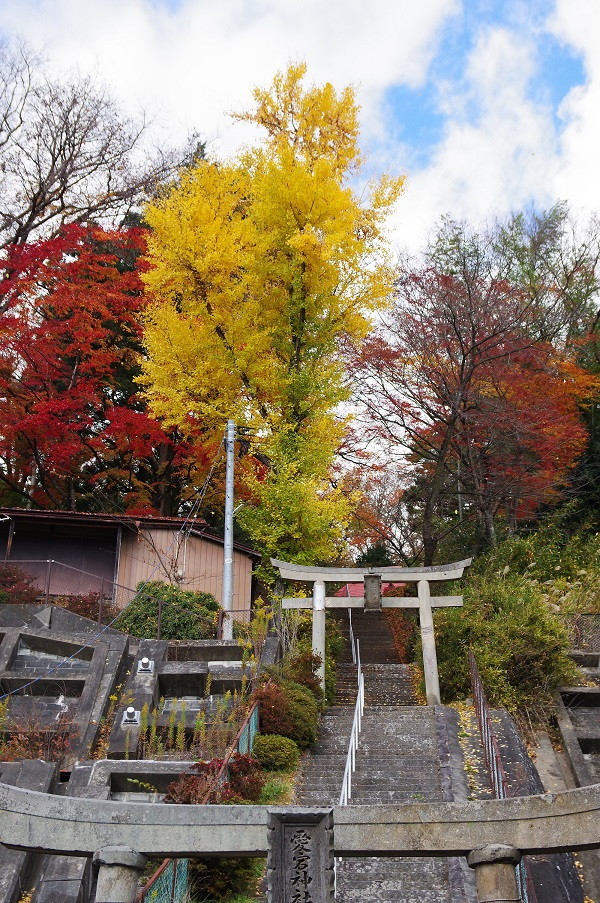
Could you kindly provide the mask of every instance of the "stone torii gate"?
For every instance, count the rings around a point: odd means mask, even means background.
[[[283,610],[312,609],[312,645],[314,653],[321,658],[319,677],[324,686],[325,658],[325,613],[327,608],[361,608],[367,611],[376,611],[387,608],[415,608],[419,610],[427,705],[441,705],[437,659],[432,612],[433,608],[463,606],[462,596],[430,596],[430,582],[454,580],[462,577],[464,569],[471,564],[472,558],[445,565],[412,568],[390,567],[349,568],[343,567],[310,567],[271,559],[271,564],[278,569],[282,579],[313,583],[312,598],[283,598],[282,603]],[[364,597],[326,597],[325,592],[325,582],[364,583]],[[381,597],[381,579],[391,582],[413,582],[417,584],[418,597]]]

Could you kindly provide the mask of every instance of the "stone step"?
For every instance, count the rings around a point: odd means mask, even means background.
[[[351,790],[352,796],[349,804],[356,805],[387,805],[396,803],[421,802],[439,802],[442,798],[442,794],[437,791],[425,790],[404,791],[374,791],[370,789],[365,792],[363,788],[354,784],[354,781],[351,785]]]
[[[398,656],[391,632],[384,612],[366,612],[354,609],[352,613],[352,624],[354,633],[359,642],[361,659],[362,663],[399,662]],[[341,609],[331,613],[336,619],[344,636],[349,638],[349,624],[347,610]],[[346,642],[345,654],[347,659],[351,660],[350,642]]]
[[[435,716],[432,710],[416,704],[409,668],[390,655],[388,643],[391,636],[383,617],[364,615],[353,619],[357,637],[370,635],[361,647],[361,655],[364,666],[366,704],[356,759],[356,769],[352,777],[352,796],[348,805],[374,804],[392,805],[418,801],[433,802],[443,799]],[[396,858],[376,859],[347,859],[337,865],[337,903],[450,903],[447,861]],[[340,663],[338,667],[337,705],[327,710],[320,723],[317,741],[303,762],[298,801],[300,806],[328,806],[337,804],[339,800],[356,696],[355,671],[351,663]]]
[[[406,903],[450,903],[450,898],[447,863],[443,860],[431,859],[392,858],[367,858],[347,859],[337,863],[337,893],[336,900],[345,903],[356,901],[386,903],[390,901]]]
[[[369,766],[369,773],[373,776],[365,777],[364,773],[365,769],[359,767],[361,763],[357,763],[357,769],[353,774],[352,780],[354,785],[364,787],[365,795],[372,791],[385,790],[406,789],[411,791],[420,788],[429,789],[433,787],[437,793],[439,776],[434,771],[433,778],[430,773],[426,778],[422,778],[422,770],[400,767],[391,771],[379,765]]]

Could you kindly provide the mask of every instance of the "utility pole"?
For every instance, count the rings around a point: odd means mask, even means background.
[[[232,620],[231,613],[233,609],[233,520],[234,498],[234,461],[235,425],[233,420],[228,420],[225,443],[226,451],[226,479],[225,502],[224,551],[222,601],[223,616],[222,639],[232,639]]]

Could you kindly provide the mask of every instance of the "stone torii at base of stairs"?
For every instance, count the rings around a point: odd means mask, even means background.
[[[430,581],[445,581],[459,579],[473,559],[469,559],[445,565],[412,568],[390,567],[349,568],[343,567],[310,567],[271,559],[271,564],[278,569],[282,579],[313,583],[312,598],[283,598],[282,609],[312,609],[312,645],[314,653],[321,658],[319,676],[323,687],[325,668],[325,613],[327,608],[362,608],[366,611],[373,611],[389,608],[417,608],[419,611],[427,705],[441,705],[437,661],[432,612],[432,608],[463,606],[462,596],[448,596],[432,597],[430,591]],[[381,579],[392,581],[417,583],[418,597],[381,597]],[[364,583],[364,597],[326,597],[325,582]]]

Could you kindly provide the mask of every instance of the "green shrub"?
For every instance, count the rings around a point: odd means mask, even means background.
[[[504,705],[510,710],[527,710],[533,717],[542,716],[558,687],[576,679],[576,670],[568,655],[568,639],[559,619],[549,609],[539,585],[522,576],[479,574],[465,580],[463,608],[440,610],[435,616],[436,643],[442,696],[445,701],[450,701],[470,694],[468,659],[469,646],[473,650],[488,699],[492,705]]]
[[[326,649],[328,657],[335,661],[341,658],[345,650],[347,641],[341,631],[341,623],[335,619],[330,617],[326,621]]]
[[[293,734],[289,737],[296,742],[301,749],[307,748],[315,742],[319,711],[319,707],[314,696],[308,688],[290,681],[285,681],[283,685],[286,696],[289,702],[288,712],[294,728]]]
[[[215,901],[219,903],[236,899],[239,894],[243,899],[253,898],[257,895],[259,883],[266,864],[264,859],[242,858],[209,858],[205,859],[191,859],[189,865],[191,899],[198,901]]]
[[[159,602],[161,606],[161,623],[160,638],[166,640],[188,639],[195,640],[215,638],[217,629],[217,613],[220,607],[213,596],[207,593],[184,590],[177,586],[156,581],[138,584],[136,597],[119,617],[115,625],[119,629],[137,637],[146,638],[153,638],[157,637]]]
[[[321,664],[321,658],[310,649],[298,652],[283,668],[283,675],[296,683],[301,685],[309,689],[319,704],[323,702],[323,693],[318,675],[318,670]]]
[[[252,754],[260,763],[263,768],[268,771],[290,771],[296,768],[299,760],[299,749],[296,743],[287,737],[275,734],[267,735],[257,734],[254,740]]]
[[[315,663],[320,661],[314,654],[312,648],[312,615],[306,615],[299,620],[298,629],[298,639],[291,659],[283,668],[284,674],[296,682],[306,685],[312,690],[319,704],[332,704],[335,697],[336,675],[336,661],[342,656],[347,642],[341,631],[340,623],[332,617],[326,619],[325,658],[325,678],[324,695],[320,687],[320,683],[315,676]],[[308,660],[312,658],[313,674],[312,680],[306,669]]]

